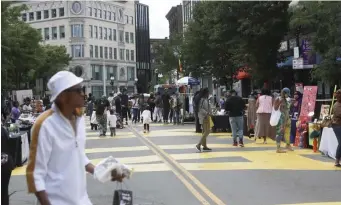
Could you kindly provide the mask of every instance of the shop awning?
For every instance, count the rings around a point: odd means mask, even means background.
[[[279,68],[282,67],[292,67],[293,56],[289,56],[289,58],[288,56],[284,62],[277,63],[277,65]]]

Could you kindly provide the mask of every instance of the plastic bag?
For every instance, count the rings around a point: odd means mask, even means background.
[[[273,126],[277,126],[279,122],[281,115],[280,109],[279,109],[276,111],[273,107],[270,119],[270,125]]]
[[[107,157],[109,158],[104,159],[99,163],[96,166],[94,172],[94,178],[98,180],[103,183],[110,181],[111,181],[112,178],[111,173],[114,169],[115,170],[118,175],[122,175],[122,174],[127,178],[129,179],[130,178],[133,171],[133,169],[126,165],[121,163],[117,160],[111,156]]]

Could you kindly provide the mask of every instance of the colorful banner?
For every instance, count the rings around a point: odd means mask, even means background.
[[[309,41],[305,39],[303,40],[302,41],[301,47],[302,51],[302,56],[304,65],[312,65],[316,64],[316,55],[311,53],[312,49],[312,47]]]

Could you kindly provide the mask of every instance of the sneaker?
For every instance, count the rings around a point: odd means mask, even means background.
[[[240,140],[239,142],[239,146],[241,147],[245,147],[244,146],[243,140]]]
[[[277,153],[286,153],[286,151],[280,148],[278,148],[276,152]]]
[[[233,146],[238,146],[238,142],[236,140],[233,142]]]
[[[146,133],[146,130],[144,130],[143,133]]]
[[[211,151],[213,150],[207,147],[205,147],[204,146],[203,151]]]
[[[196,147],[197,151],[201,152],[201,146],[199,145],[194,146]]]
[[[341,164],[336,164],[333,166],[340,168],[341,166]]]

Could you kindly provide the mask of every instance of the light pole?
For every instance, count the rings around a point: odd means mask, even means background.
[[[138,94],[138,79],[136,77],[135,79],[134,82],[135,80],[136,91]]]
[[[110,84],[112,87],[112,94],[114,91],[114,82],[115,78],[116,77],[112,76],[110,78]]]
[[[158,77],[158,85],[160,80],[163,76],[163,74],[162,73],[159,73],[157,77]]]

